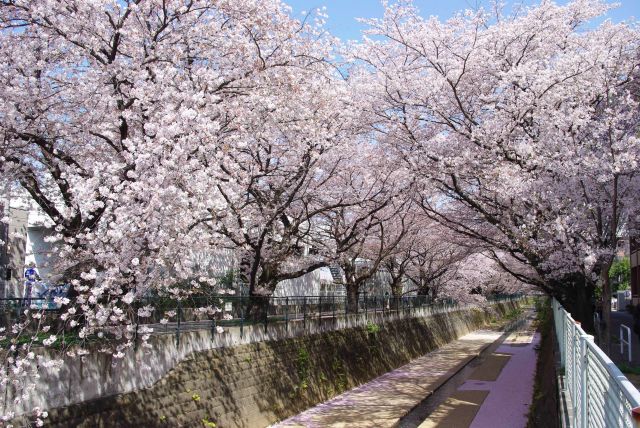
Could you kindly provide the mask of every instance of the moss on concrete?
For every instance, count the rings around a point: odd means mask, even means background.
[[[550,299],[538,299],[536,304],[537,316],[537,331],[542,335],[538,351],[533,400],[529,410],[527,428],[553,428],[560,427],[559,412],[557,376],[556,369],[556,356],[554,350],[555,334]]]
[[[61,408],[49,410],[48,426],[59,427],[77,426],[82,427],[192,427],[215,423],[217,427],[262,427],[290,416],[405,364],[411,360],[480,327],[514,309],[514,302],[494,306],[492,310],[464,310],[422,318],[407,319],[384,323],[373,333],[366,327],[347,329],[291,339],[258,343],[197,353],[180,363],[152,387],[124,394],[102,398]]]

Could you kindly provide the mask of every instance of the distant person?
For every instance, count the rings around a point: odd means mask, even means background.
[[[25,282],[24,303],[26,307],[30,305],[31,296],[33,288],[37,281],[41,279],[37,271],[35,264],[32,261],[25,270],[24,274]]]

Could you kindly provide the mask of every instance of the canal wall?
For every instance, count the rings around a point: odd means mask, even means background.
[[[48,406],[47,426],[64,427],[72,426],[87,427],[163,426],[172,427],[211,426],[206,423],[215,423],[217,427],[262,427],[290,416],[394,369],[457,338],[513,311],[520,302],[504,302],[480,308],[465,308],[425,316],[387,320],[371,318],[363,325],[287,338],[221,347],[190,353],[149,386],[126,392],[101,396],[64,406]],[[180,340],[189,341],[189,335]],[[160,348],[152,351],[161,354]]]

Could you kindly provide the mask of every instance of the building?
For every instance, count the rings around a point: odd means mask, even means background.
[[[5,218],[6,222],[0,222],[0,291],[0,298],[24,298],[25,290],[24,271],[29,266],[34,266],[45,284],[55,283],[55,273],[52,269],[51,263],[55,258],[51,250],[52,245],[45,240],[52,232],[52,222],[35,206],[24,202],[24,198],[6,198],[0,205],[0,218]],[[276,288],[274,296],[302,295],[315,296],[340,295],[345,294],[341,279],[337,278],[330,268],[325,267],[295,279],[283,281]],[[191,253],[194,263],[195,269],[203,275],[219,277],[236,270],[237,261],[233,253],[227,249],[208,253]]]
[[[53,222],[27,198],[23,196],[11,195],[0,201],[0,217],[6,221],[0,222],[0,263],[0,298],[18,298],[24,296],[24,273],[27,266],[33,266],[45,283],[51,282],[50,277],[53,273],[51,263],[55,258],[51,251],[51,244],[46,241],[46,237],[51,234]]]
[[[10,298],[21,297],[23,293],[23,283],[22,279],[25,265],[25,257],[27,245],[28,211],[22,207],[16,206],[12,206],[8,198],[3,201],[0,210],[1,214],[0,216],[6,221],[0,222],[0,261],[0,298]]]
[[[0,282],[0,298],[19,298],[25,296],[25,286],[24,271],[29,266],[35,267],[41,279],[38,286],[55,284],[57,275],[51,267],[55,259],[52,249],[52,244],[47,241],[47,236],[53,233],[52,229],[53,223],[27,195],[12,195],[0,201],[0,218],[4,217],[8,222],[0,222],[0,261],[1,275]],[[345,294],[343,271],[337,266],[319,268],[301,277],[280,282],[272,295],[277,297],[294,296],[328,296]],[[232,251],[223,249],[210,252],[189,252],[194,265],[194,269],[199,275],[211,277],[221,277],[237,270],[237,258]],[[375,295],[390,294],[390,276],[385,270],[379,270],[363,286],[360,292]],[[243,293],[241,283],[233,286]],[[309,252],[309,248],[304,248],[306,256]],[[409,290],[409,284],[405,284],[405,288]],[[365,259],[359,262],[366,265]]]

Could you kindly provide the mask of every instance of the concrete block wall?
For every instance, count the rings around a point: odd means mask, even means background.
[[[64,363],[59,370],[43,369],[27,399],[16,404],[8,393],[0,403],[3,412],[13,411],[17,415],[27,414],[34,408],[48,409],[67,406],[107,396],[122,394],[150,387],[164,377],[179,363],[197,353],[217,348],[229,348],[254,343],[280,340],[358,327],[365,327],[370,323],[382,324],[395,320],[428,317],[436,313],[444,313],[464,308],[452,306],[425,306],[404,311],[367,312],[345,315],[337,314],[337,318],[318,318],[314,315],[308,316],[306,322],[300,319],[286,323],[257,324],[225,328],[222,334],[214,332],[212,326],[176,334],[176,325],[171,323],[157,329],[149,340],[150,349],[139,346],[126,349],[124,358],[115,361],[110,353],[98,352],[94,344],[93,351],[81,358],[62,357]],[[37,349],[45,359],[60,358],[59,353],[51,349]]]
[[[178,364],[161,379],[150,387],[126,393],[96,399],[56,409],[50,409],[46,426],[63,427],[75,426],[84,427],[183,427],[206,426],[205,422],[215,422],[218,427],[263,427],[290,416],[398,367],[421,355],[484,325],[492,316],[502,315],[519,303],[502,303],[486,309],[468,309],[433,315],[429,317],[398,320],[380,324],[378,333],[372,333],[365,327],[326,332],[303,337],[255,343],[194,353]]]
[[[3,230],[0,236],[0,240],[9,238],[7,244],[0,244],[0,262],[2,269],[2,277],[0,280],[0,297],[9,298],[23,297],[24,293],[24,278],[25,258],[28,217],[28,211],[16,208],[10,208],[7,214],[10,219],[10,223],[6,226],[7,230]],[[11,278],[7,280],[7,269],[11,270]]]

